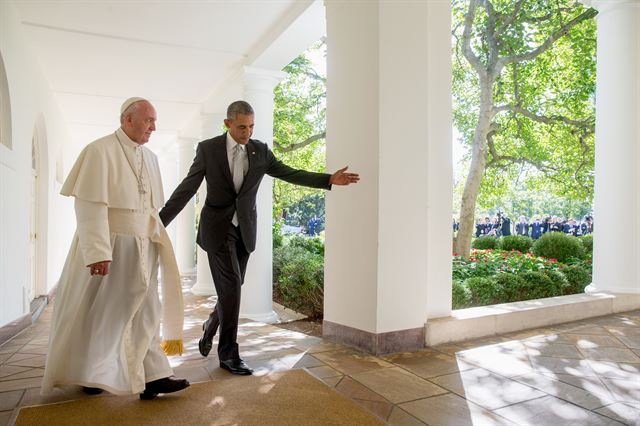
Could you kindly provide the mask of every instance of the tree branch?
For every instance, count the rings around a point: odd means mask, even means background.
[[[488,18],[487,23],[487,27],[485,33],[489,49],[489,54],[488,63],[490,64],[496,62],[499,56],[496,35],[496,13],[493,5],[490,0],[481,0],[484,7],[487,13]]]
[[[477,2],[476,0],[470,0],[468,9],[465,18],[464,29],[462,38],[463,42],[462,50],[465,57],[481,78],[486,77],[486,70],[483,66],[478,56],[472,51],[471,44],[472,28],[475,17]]]
[[[498,18],[502,25],[498,28],[496,32],[496,36],[501,36],[508,27],[514,22],[521,10],[524,0],[518,0],[515,5],[512,13],[508,15],[502,15]]]
[[[279,144],[276,140],[272,140],[274,145],[280,152],[285,153],[295,151],[305,147],[318,140],[324,139],[326,136],[326,130],[324,132],[314,135],[301,142],[287,146],[283,146]]]
[[[590,8],[565,24],[559,29],[548,37],[541,45],[527,53],[505,57],[500,60],[503,64],[508,64],[516,62],[522,62],[534,59],[535,58],[546,51],[560,38],[568,33],[570,29],[571,29],[583,21],[593,18],[598,14],[598,11],[592,8]]]
[[[506,111],[520,114],[533,120],[539,122],[546,124],[551,124],[560,122],[580,128],[584,129],[589,133],[595,132],[595,125],[593,117],[582,120],[578,120],[559,115],[555,115],[550,117],[542,115],[538,115],[518,105],[501,105],[493,108],[493,114],[494,116],[501,112]]]

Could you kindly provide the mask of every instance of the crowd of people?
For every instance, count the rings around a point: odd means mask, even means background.
[[[493,236],[496,237],[512,235],[528,236],[533,239],[537,239],[547,232],[561,232],[566,234],[575,236],[590,235],[593,231],[593,218],[590,214],[578,221],[572,218],[566,219],[555,216],[547,216],[543,217],[539,215],[533,216],[530,221],[524,216],[520,216],[517,222],[512,222],[511,219],[502,213],[498,213],[492,219],[489,216],[477,218],[476,224],[475,237]],[[454,217],[453,222],[453,229],[454,233],[458,231],[459,227],[459,223]]]

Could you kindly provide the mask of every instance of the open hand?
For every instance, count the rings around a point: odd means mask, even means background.
[[[90,269],[90,273],[93,277],[93,275],[103,275],[103,276],[108,274],[111,261],[101,261],[103,262],[99,262],[86,266]]]
[[[348,185],[352,183],[357,183],[359,180],[359,174],[355,173],[347,173],[348,165],[332,174],[330,178],[329,183],[333,185]]]

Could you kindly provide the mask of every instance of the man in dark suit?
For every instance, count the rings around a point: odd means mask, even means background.
[[[523,236],[529,236],[529,224],[524,216],[520,216],[519,219],[518,223],[516,225],[516,235]]]
[[[358,182],[360,175],[346,172],[346,167],[332,174],[310,172],[294,169],[278,161],[265,143],[250,138],[254,127],[254,111],[247,102],[237,101],[229,105],[224,123],[228,130],[225,134],[199,143],[193,163],[187,175],[176,189],[160,212],[160,216],[165,226],[170,223],[197,191],[203,179],[207,180],[207,195],[201,214],[196,242],[206,251],[218,298],[216,306],[203,326],[204,335],[199,342],[199,351],[205,358],[209,354],[216,331],[220,328],[218,351],[220,366],[234,374],[249,375],[253,372],[240,357],[237,342],[237,335],[241,290],[250,253],[255,250],[257,225],[256,196],[261,180],[265,174],[299,185],[330,190],[332,185],[347,185]]]
[[[541,222],[539,217],[537,215],[534,219],[533,223],[531,223],[531,238],[535,240],[536,240],[541,237],[544,232],[545,224]]]

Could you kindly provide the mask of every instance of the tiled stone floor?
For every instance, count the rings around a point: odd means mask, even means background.
[[[375,357],[317,338],[265,324],[244,320],[238,332],[242,357],[261,375],[283,370],[303,368],[391,425],[550,425],[640,425],[640,310],[626,313],[451,345],[439,346],[414,352]],[[0,346],[0,426],[12,424],[20,406],[87,398],[77,387],[70,387],[45,397],[38,394],[46,355],[51,306],[47,308],[38,322]],[[185,322],[187,354],[170,359],[176,374],[194,382],[212,380],[243,380],[219,369],[214,347],[208,359],[201,358],[197,350],[197,342],[201,334],[201,325],[213,305],[212,300],[185,292],[186,314]],[[185,290],[191,284],[185,279]]]

